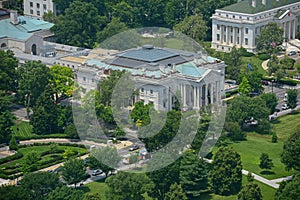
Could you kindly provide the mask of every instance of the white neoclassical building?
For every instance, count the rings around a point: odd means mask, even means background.
[[[295,39],[296,34],[300,29],[300,0],[239,0],[239,2],[221,9],[217,9],[211,18],[212,18],[212,48],[217,50],[229,52],[233,46],[246,48],[250,52],[255,52],[256,46],[256,38],[267,24],[271,22],[275,22],[279,24],[279,26],[283,28],[284,32],[284,38],[287,40]]]
[[[116,70],[121,71],[125,70],[131,74],[135,84],[135,89],[139,91],[137,95],[133,96],[130,103],[131,106],[137,101],[141,101],[146,104],[153,103],[155,110],[172,110],[176,101],[176,97],[180,98],[182,107],[185,110],[194,109],[198,110],[202,107],[213,103],[220,102],[225,93],[224,88],[225,63],[217,59],[204,54],[166,48],[160,48],[149,45],[144,46],[120,52],[110,53],[109,56],[103,59],[103,53],[100,58],[92,56],[85,60],[85,64],[79,66],[81,73],[77,73],[77,79],[82,85],[85,82],[89,84],[93,83],[95,78],[101,80],[102,77],[106,77],[112,71]],[[90,55],[100,50],[91,50]],[[60,64],[64,64],[65,59],[60,59]],[[68,64],[71,65],[70,58]]]
[[[44,14],[50,11],[54,13],[55,14],[57,13],[56,4],[52,1],[54,0],[25,0],[23,1],[24,5],[24,15],[27,16],[33,17],[39,19],[43,19]]]

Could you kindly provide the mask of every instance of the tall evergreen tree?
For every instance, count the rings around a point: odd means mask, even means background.
[[[265,153],[262,153],[260,157],[260,162],[259,167],[262,169],[270,169],[274,167],[273,163],[271,158],[269,158],[269,155]]]
[[[14,120],[15,118],[10,109],[11,102],[11,98],[4,93],[5,92],[0,91],[0,143],[6,142],[9,140],[10,136],[12,133],[11,127],[14,125]]]
[[[208,169],[207,164],[204,160],[199,158],[198,154],[195,153],[190,150],[188,150],[184,155],[181,161],[180,170],[180,183],[182,186],[184,191],[187,195],[188,197],[192,197],[196,198],[200,196],[201,193],[207,190],[208,178]]]
[[[241,159],[240,155],[231,148],[225,147],[221,147],[216,153],[213,162],[213,167],[211,171],[210,172],[210,181],[212,188],[213,192],[217,194],[226,195],[235,194],[239,192],[241,188],[242,184],[242,166]]]
[[[241,200],[260,200],[264,199],[262,197],[261,191],[259,187],[256,183],[251,182],[249,183],[245,186],[243,188],[238,195],[238,199]]]
[[[57,133],[58,129],[58,110],[56,104],[55,106],[54,93],[50,85],[48,85],[45,89],[45,90],[38,99],[36,105],[33,109],[33,114],[30,121],[33,127],[33,132],[37,134],[46,134]]]

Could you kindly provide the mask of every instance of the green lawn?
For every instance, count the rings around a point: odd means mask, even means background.
[[[264,76],[268,75],[267,74],[267,73],[262,67],[262,62],[264,62],[255,56],[251,56],[253,57],[242,57],[241,59],[244,66],[247,67],[248,62],[249,63],[253,66],[257,66],[257,68],[258,72]]]
[[[297,127],[300,123],[300,113],[298,110],[297,112],[282,116],[271,122],[274,126],[274,130],[277,134],[278,138],[282,141],[286,141],[290,135],[291,135],[296,131]]]
[[[21,136],[19,137],[29,137],[34,135],[36,135],[32,133],[32,126],[28,123],[30,122],[20,121],[16,121],[16,123],[12,128],[14,133],[17,137]]]
[[[296,131],[296,125],[300,123],[300,111],[280,117],[271,123],[274,125],[273,129],[276,133],[278,137],[278,143],[271,143],[271,135],[263,135],[255,133],[247,133],[247,141],[237,142],[230,142],[229,146],[233,147],[241,156],[243,168],[251,172],[255,173],[264,177],[271,180],[272,179],[288,176],[293,174],[293,171],[285,171],[285,165],[280,161],[284,143],[288,138],[288,137]],[[274,167],[270,174],[261,173],[262,171],[258,166],[260,161],[259,158],[262,153],[267,153],[273,161]],[[214,153],[216,150],[214,148]]]
[[[105,183],[105,179],[103,179],[101,180],[89,183],[79,189],[83,190],[86,193],[90,193],[95,194],[93,193],[98,193],[100,194],[102,199],[105,200],[105,192],[108,191],[108,187]],[[264,184],[257,181],[253,181],[258,184],[262,192],[263,198],[265,200],[272,200],[274,199],[274,195],[276,191],[276,190]],[[214,194],[206,194],[201,196],[201,200],[209,200],[207,199],[216,200],[235,200],[237,199],[237,195],[226,196],[222,196]],[[246,176],[243,176],[243,185],[246,185],[248,181],[247,180]],[[152,200],[152,198],[151,198],[146,195],[145,194],[145,199],[148,200]]]

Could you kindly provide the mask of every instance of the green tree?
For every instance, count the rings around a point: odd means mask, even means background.
[[[111,167],[107,165],[106,165],[98,160],[98,159],[93,156],[90,155],[88,158],[87,164],[90,168],[91,169],[100,169],[104,172],[106,177],[108,176],[109,172],[113,171],[115,169]]]
[[[15,117],[12,113],[11,110],[11,106],[12,98],[10,97],[0,90],[0,143],[3,143],[9,141],[10,136],[12,133],[12,129],[10,128],[14,125],[14,121]]]
[[[298,91],[297,89],[288,89],[287,92],[288,96],[287,100],[287,104],[291,109],[295,109],[297,107],[297,103]]]
[[[9,143],[9,148],[10,150],[14,150],[17,151],[18,149],[18,144],[17,143],[14,135],[12,135],[12,136]]]
[[[260,200],[264,199],[262,197],[261,191],[259,187],[256,183],[250,182],[252,183],[249,183],[245,186],[243,186],[243,189],[239,192],[238,197],[239,200]]]
[[[60,17],[58,17],[51,11],[46,11],[48,12],[43,15],[43,20],[51,23],[55,23],[54,24],[58,22],[59,18]]]
[[[57,187],[61,187],[63,185],[62,184],[59,180],[59,175],[55,173],[43,172],[38,172],[36,173],[32,173],[26,174],[22,180],[20,181],[23,188],[25,188],[29,193],[31,198],[29,199],[34,199],[38,200],[43,199],[45,195],[46,195]]]
[[[164,199],[168,191],[170,191],[170,188],[172,184],[177,183],[179,184],[180,178],[179,179],[180,170],[180,166],[181,158],[176,160],[176,161],[165,167],[161,168],[157,170],[152,169],[156,169],[157,163],[168,160],[173,159],[167,154],[162,154],[164,155],[156,156],[154,155],[151,159],[151,161],[147,167],[147,168],[150,172],[147,173],[147,176],[151,179],[154,184],[154,187],[152,191],[147,193],[152,197],[158,199]]]
[[[204,160],[199,158],[198,154],[194,152],[190,151],[186,151],[181,161],[180,170],[180,183],[182,186],[183,190],[186,194],[188,197],[199,198],[200,194],[206,191],[207,190],[208,180],[208,169],[207,164]]]
[[[112,16],[113,16],[112,21],[115,19],[118,23],[122,22],[122,27],[125,28],[126,28],[126,25],[130,27],[133,27],[134,25],[134,8],[125,1],[121,1],[114,5],[113,6],[112,11],[113,9]],[[120,32],[123,30],[119,31]]]
[[[102,198],[100,193],[86,193],[83,200],[103,200],[103,198]]]
[[[262,30],[260,34],[257,38],[257,49],[260,50],[264,50],[268,52],[272,52],[273,50],[273,46],[269,43],[274,42],[276,43],[276,46],[280,46],[284,40],[283,34],[283,30],[277,23],[273,22],[271,22]]]
[[[46,200],[82,200],[84,196],[84,192],[81,190],[79,190],[72,188],[64,186],[60,187],[57,187],[53,190],[46,196]]]
[[[286,55],[285,55],[283,59],[280,60],[280,63],[284,70],[286,69],[291,70],[294,68],[294,65],[296,61],[292,58],[291,58]]]
[[[68,67],[64,66],[55,65],[51,67],[50,68],[50,72],[52,76],[52,80],[50,80],[50,82],[53,86],[53,90],[55,95],[55,99],[56,103],[58,103],[62,100],[61,99],[67,98],[71,96],[74,88],[74,75],[72,69]]]
[[[140,101],[135,103],[134,108],[130,114],[131,118],[136,122],[139,120],[141,120],[142,124],[142,126],[146,126],[147,125],[151,122],[150,115],[150,109],[154,108],[153,107],[153,104],[148,104],[144,105],[144,102]]]
[[[298,199],[299,197],[300,189],[299,184],[300,186],[300,176],[299,172],[297,172],[293,175],[293,179],[290,181],[284,181],[280,183],[280,186],[278,190],[276,191],[275,196],[275,200],[282,200],[280,199],[291,200]]]
[[[270,112],[269,114],[271,114],[275,112],[276,111],[276,107],[278,103],[278,99],[275,93],[263,93],[265,94],[261,94],[260,97],[266,102],[266,106],[269,108]]]
[[[241,66],[242,62],[241,57],[241,50],[236,48],[235,45],[228,54],[224,58],[225,63],[228,65],[226,69],[226,74],[232,79],[237,80],[241,70]]]
[[[31,151],[29,152],[25,155],[24,160],[22,167],[23,169],[21,170],[25,173],[35,171],[37,168],[37,164],[38,162],[41,158],[41,156],[39,152],[35,151]]]
[[[284,144],[283,151],[281,155],[281,162],[285,164],[287,169],[289,170],[293,169],[298,170],[300,170],[300,133],[299,129],[300,127],[298,124],[297,129],[297,131],[289,137],[289,138]]]
[[[10,50],[6,51],[0,50],[0,81],[1,79],[0,86],[0,90],[9,91],[16,91],[16,86],[17,86],[15,81],[17,76],[16,70],[18,66],[18,61],[15,57],[13,52]]]
[[[180,184],[175,183],[171,185],[170,188],[169,192],[167,192],[165,197],[164,200],[188,200],[188,199],[185,194]]]
[[[29,191],[23,187],[21,187],[13,185],[6,185],[8,186],[4,186],[0,187],[0,200],[21,200],[30,199],[31,197]]]
[[[33,114],[31,118],[30,123],[33,127],[33,132],[37,134],[46,134],[57,133],[59,129],[58,124],[58,110],[56,104],[55,106],[54,93],[50,85],[48,85],[38,99],[37,102],[36,106],[34,106],[33,110]]]
[[[100,43],[106,39],[115,35],[128,29],[125,23],[121,22],[120,21],[118,18],[112,18],[112,19],[102,31],[97,32],[96,36],[97,38],[97,42]]]
[[[260,162],[259,166],[261,169],[265,169],[269,170],[267,169],[271,169],[275,166],[274,165],[271,158],[269,158],[268,154],[264,153],[262,153],[260,157]]]
[[[239,124],[236,122],[235,122],[230,121],[225,123],[225,129],[228,133],[227,135],[231,140],[235,141],[239,141],[246,140],[247,134],[244,132],[242,130]]]
[[[62,168],[62,176],[65,181],[69,184],[74,184],[76,189],[76,184],[85,179],[86,178],[86,174],[84,164],[82,159],[71,159],[67,161]]]
[[[211,171],[210,172],[210,181],[213,192],[217,194],[226,195],[235,194],[239,192],[241,188],[242,184],[242,166],[241,159],[240,155],[231,148],[225,147],[221,147],[216,153],[212,164],[213,166]]]
[[[47,66],[41,63],[41,61],[29,61],[17,69],[18,79],[17,78],[18,84],[18,96],[20,101],[26,106],[27,112],[27,116],[29,119],[29,112],[31,107],[35,105],[38,98],[44,91],[46,87],[49,83],[50,78],[51,80],[51,75],[50,70]]]
[[[91,3],[80,1],[73,1],[65,11],[65,15],[61,16],[57,23],[49,30],[53,31],[57,38],[57,42],[74,46],[85,47],[92,48],[95,42],[96,36],[95,38],[97,32],[102,29],[106,21],[106,17],[100,16],[96,7]]]
[[[268,73],[270,77],[273,73],[275,73],[280,69],[279,60],[277,56],[275,55],[277,54],[273,54],[267,64],[268,68]]]
[[[109,188],[109,190],[106,194],[106,195],[108,199],[121,200],[125,199],[138,200],[145,199],[143,195],[146,192],[150,191],[153,187],[154,185],[148,177],[144,174],[127,173],[125,172],[119,171],[115,176],[111,176],[106,179],[106,181],[105,181]]]
[[[243,77],[242,82],[239,84],[238,89],[239,94],[247,96],[249,95],[251,88],[251,87],[246,77]]]
[[[69,138],[73,138],[75,139],[79,138],[75,125],[72,123],[71,123],[65,127],[64,133],[68,135]]]
[[[208,28],[205,24],[205,22],[201,14],[197,15],[196,15],[185,17],[183,21],[175,25],[174,28],[175,31],[179,31],[189,36],[194,40],[198,42],[203,41],[205,38]]]

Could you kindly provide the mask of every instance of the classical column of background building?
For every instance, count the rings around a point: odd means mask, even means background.
[[[223,43],[223,39],[224,31],[223,27],[225,26],[221,25],[220,32],[220,41],[222,45]]]
[[[230,31],[229,30],[229,26],[227,26],[226,29],[226,43],[228,46],[229,42],[229,35]]]

